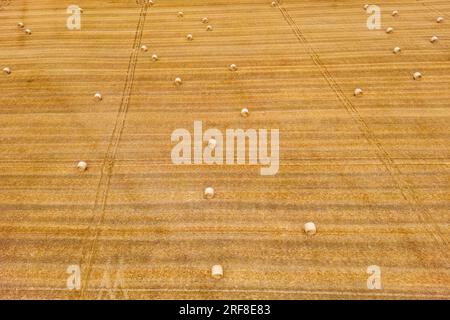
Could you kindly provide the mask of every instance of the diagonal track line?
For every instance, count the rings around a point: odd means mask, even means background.
[[[117,115],[113,131],[110,138],[106,154],[102,164],[100,178],[97,188],[96,196],[93,211],[93,218],[88,230],[88,235],[85,241],[87,242],[83,247],[80,267],[84,265],[82,274],[84,275],[80,295],[82,299],[88,287],[89,279],[95,254],[99,234],[105,215],[105,210],[115,158],[125,124],[134,82],[134,77],[143,34],[144,26],[149,4],[142,3],[138,23],[136,29],[132,51],[130,57],[120,106]]]
[[[277,7],[285,20],[291,28],[300,43],[304,45],[307,51],[314,63],[316,65],[331,89],[332,89],[347,111],[358,125],[359,129],[367,142],[375,147],[377,156],[384,166],[400,191],[403,197],[409,204],[412,212],[417,212],[421,222],[431,224],[433,237],[439,245],[443,247],[448,245],[448,241],[442,233],[438,225],[432,222],[432,213],[422,205],[418,197],[412,188],[399,177],[401,173],[398,167],[379,141],[376,138],[374,134],[357,109],[347,97],[342,90],[321,60],[319,56],[311,45],[286,9],[281,4],[279,0],[275,0]],[[443,248],[443,255],[447,256],[446,248]],[[423,213],[420,213],[417,208],[421,209]]]

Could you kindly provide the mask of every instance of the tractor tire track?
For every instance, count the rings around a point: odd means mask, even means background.
[[[447,253],[444,247],[448,245],[448,241],[438,226],[433,221],[431,212],[423,206],[413,189],[405,182],[400,178],[401,172],[389,154],[375,136],[373,132],[370,128],[357,109],[344,93],[321,60],[319,56],[305,37],[302,32],[286,9],[281,4],[279,0],[275,0],[276,4],[285,21],[291,28],[300,43],[303,45],[329,86],[335,93],[337,97],[347,111],[358,125],[359,128],[368,144],[375,146],[377,156],[397,186],[402,196],[408,203],[412,212],[417,212],[418,217],[423,224],[432,224],[432,230],[424,230],[425,233],[431,231],[433,237],[438,244],[443,247],[443,255],[447,257]],[[418,207],[423,213],[417,211]]]
[[[130,103],[130,100],[134,84],[134,78],[138,57],[139,51],[141,44],[145,22],[149,5],[144,2],[141,6],[139,18],[135,33],[132,51],[130,57],[120,106],[117,115],[113,131],[109,140],[106,154],[102,164],[99,183],[98,183],[93,211],[93,218],[88,230],[88,235],[83,246],[82,257],[80,264],[83,268],[83,280],[79,298],[83,298],[88,287],[91,270],[95,255],[98,238],[101,231],[101,226],[104,220],[106,204],[108,196],[115,158],[124,128]]]

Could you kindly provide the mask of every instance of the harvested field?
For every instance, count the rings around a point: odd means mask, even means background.
[[[0,0],[0,123],[0,299],[450,299],[450,1],[379,0],[381,30],[369,30],[366,23],[369,15],[358,1],[267,0],[154,0],[153,6],[141,0],[76,0],[70,2],[51,0]],[[180,127],[194,133],[194,121],[202,121],[203,129],[216,128],[225,134],[226,129],[279,129],[279,169],[274,176],[260,175],[261,164],[173,164],[171,134]],[[80,30],[67,28],[68,7],[72,2],[82,8]],[[382,287],[368,285],[368,266],[378,266],[382,276],[373,280]],[[223,266],[223,277],[217,280],[210,275],[213,264]],[[316,235],[306,235],[304,224],[311,221],[318,227]],[[214,199],[204,199],[204,189],[214,187]],[[86,161],[87,171],[77,169],[79,161]],[[362,95],[354,96],[355,88],[362,88]],[[242,108],[248,108],[248,118],[241,115]],[[412,76],[420,71],[421,79]]]

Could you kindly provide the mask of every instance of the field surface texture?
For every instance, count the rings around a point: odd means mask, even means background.
[[[381,17],[380,29],[368,30],[367,20],[371,15],[360,1],[288,0],[154,0],[154,4],[133,0],[38,0],[0,0],[0,298],[59,299],[450,299],[450,1],[378,0]],[[183,127],[193,135],[194,121],[201,121],[205,129],[279,129],[279,171],[273,176],[260,175],[261,164],[172,164],[172,131]],[[68,29],[69,5],[79,6],[80,29]],[[213,264],[223,266],[223,277],[217,280],[210,275]],[[318,233],[307,236],[303,224],[314,221]],[[214,199],[204,199],[204,189],[214,187]],[[79,161],[87,162],[87,171],[77,169]],[[248,118],[241,115],[242,108],[249,108]],[[362,95],[354,96],[355,88],[362,88]],[[423,77],[414,80],[416,71]]]

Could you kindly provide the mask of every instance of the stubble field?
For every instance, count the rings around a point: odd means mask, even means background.
[[[55,299],[346,299],[450,298],[449,244],[450,222],[450,1],[376,1],[382,12],[381,30],[367,30],[364,3],[357,1],[317,1],[283,0],[271,5],[271,0],[155,0],[153,5],[134,0],[21,1],[11,0],[0,3],[0,69],[8,67],[12,73],[0,73],[0,298]],[[174,165],[171,160],[171,132],[180,127],[192,131],[194,120],[202,121],[204,128],[280,129],[280,169],[275,176],[260,176],[260,165]],[[69,30],[66,25],[68,5],[81,6],[81,30]],[[80,266],[81,281],[79,290],[67,289],[68,266]],[[382,289],[369,290],[367,267],[380,266]],[[211,278],[211,266],[221,264],[225,275],[219,280]],[[307,236],[302,227],[311,220],[317,225],[317,235]],[[214,199],[204,200],[203,189],[212,186],[215,191]],[[80,173],[76,163],[86,161],[89,169]],[[240,115],[242,107],[250,109],[247,119]],[[362,96],[354,96],[355,87],[364,90]],[[176,77],[182,78],[182,86],[173,84]],[[100,102],[93,98],[96,92],[103,94]],[[423,74],[420,80],[412,79],[415,72]],[[436,43],[429,42],[433,35],[440,37]],[[402,53],[392,53],[398,45]],[[228,70],[235,63],[237,71]]]

